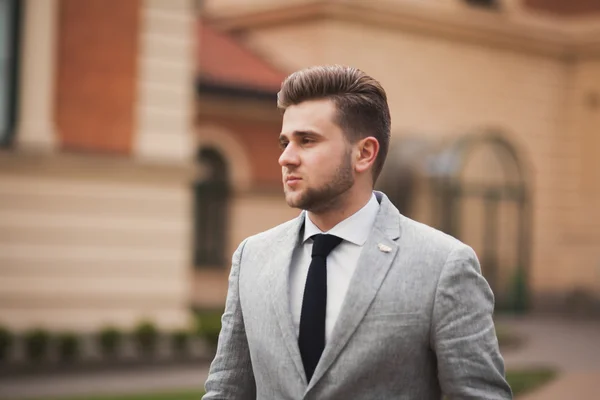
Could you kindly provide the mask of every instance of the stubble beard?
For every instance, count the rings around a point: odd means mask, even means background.
[[[344,201],[347,196],[348,192],[353,186],[355,181],[352,173],[351,152],[347,152],[335,172],[332,180],[317,188],[307,188],[297,199],[287,199],[287,203],[291,207],[306,210],[317,214],[329,211],[338,208]]]

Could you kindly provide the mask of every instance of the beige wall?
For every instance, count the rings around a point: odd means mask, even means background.
[[[299,211],[289,207],[285,201],[282,189],[281,193],[273,194],[256,194],[250,193],[237,195],[232,205],[231,220],[230,252],[232,253],[242,241],[247,237],[269,229],[288,220],[292,219],[299,215]]]
[[[219,17],[235,15],[247,12],[253,12],[257,11],[268,10],[282,5],[281,0],[203,0],[203,11],[212,16]],[[304,5],[315,2],[315,0],[287,0],[285,5]],[[316,0],[322,2],[325,0]]]
[[[584,120],[590,131],[577,141],[566,128],[565,102],[571,80],[569,64],[557,55],[538,55],[520,50],[471,43],[391,27],[379,28],[373,24],[334,20],[303,22],[254,29],[248,40],[248,44],[291,70],[317,64],[343,63],[357,66],[381,80],[389,96],[394,134],[415,133],[437,138],[457,135],[488,127],[500,128],[526,159],[534,196],[534,218],[531,284],[536,292],[565,291],[577,285],[594,290],[600,286],[598,237],[586,235],[585,244],[567,245],[564,238],[571,230],[566,215],[580,215],[579,220],[587,220],[590,212],[580,214],[578,204],[572,200],[575,184],[583,173],[578,161],[596,165],[596,158],[582,156],[585,151],[597,154],[597,150],[585,150],[596,135],[590,134],[598,114]],[[587,185],[597,191],[598,183],[593,181],[596,172],[587,172]],[[597,71],[596,66],[578,69],[579,73],[594,76]]]
[[[183,172],[175,170],[157,180],[158,171],[149,171],[133,167],[127,162],[64,156],[39,158],[9,155],[1,155],[0,163],[0,317],[3,323],[18,329],[42,326],[51,329],[92,330],[109,323],[129,327],[143,318],[149,318],[164,327],[180,327],[187,325],[190,220],[190,198],[187,185],[181,178]]]
[[[561,239],[566,249],[561,255],[568,270],[568,277],[571,281],[583,279],[600,294],[600,208],[600,159],[597,154],[600,149],[600,141],[598,133],[600,129],[600,60],[583,60],[570,66],[566,113],[567,117],[565,128],[565,146],[571,155],[566,166],[574,173],[568,180],[563,177],[562,183],[567,191],[564,201],[566,212],[561,216],[567,228]]]
[[[220,17],[228,17],[242,14],[250,12],[258,12],[268,10],[276,9],[283,6],[298,6],[313,5],[316,3],[335,3],[337,0],[288,0],[284,2],[280,0],[203,0],[203,10],[213,16]],[[385,7],[392,7],[406,4],[410,6],[433,9],[441,9],[447,12],[450,11],[460,12],[473,7],[469,6],[465,1],[461,0],[374,0],[373,2]],[[502,0],[503,3],[509,3],[502,8],[510,8],[513,13],[517,6],[522,0]],[[361,0],[345,0],[346,3],[359,3],[364,2]]]
[[[193,128],[194,95],[195,91],[194,81],[196,64],[195,51],[196,34],[194,9],[191,1],[185,0],[141,0],[139,42],[136,117],[136,130],[134,134],[134,155],[141,160],[164,163],[190,163],[194,151]]]
[[[600,158],[597,153],[600,148],[600,137],[598,133],[600,125],[600,60],[587,60],[573,65],[569,69],[569,101],[567,129],[569,133],[570,141],[575,153],[581,155],[573,160],[573,167],[578,173],[578,177],[573,187],[578,194],[580,205],[586,209],[586,214],[590,213],[598,218],[592,218],[597,228],[600,218],[600,209],[594,206],[600,203]],[[585,222],[572,219],[580,223]]]

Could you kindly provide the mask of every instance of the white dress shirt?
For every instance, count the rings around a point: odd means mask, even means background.
[[[353,274],[357,266],[359,257],[363,246],[366,242],[376,218],[379,208],[379,204],[374,193],[368,203],[356,213],[342,221],[327,232],[322,232],[310,219],[306,213],[304,229],[304,237],[301,245],[294,250],[290,267],[290,306],[293,323],[298,337],[305,284],[311,260],[313,241],[310,236],[322,233],[332,234],[343,239],[341,243],[327,256],[327,290],[326,331],[325,340],[327,341],[330,336],[340,311]]]

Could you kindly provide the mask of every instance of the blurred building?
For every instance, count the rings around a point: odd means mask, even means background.
[[[243,239],[296,216],[299,212],[288,207],[283,198],[280,167],[277,162],[280,152],[278,139],[281,125],[281,113],[276,107],[276,95],[286,74],[264,58],[251,51],[231,36],[218,32],[208,24],[198,21],[199,41],[197,83],[197,110],[195,127],[198,141],[196,160],[196,174],[193,187],[194,205],[194,276],[191,302],[195,308],[222,309],[227,290],[227,280],[232,253]]]
[[[0,0],[0,74],[0,108],[4,149],[0,153],[0,323],[19,330],[39,326],[50,329],[94,329],[109,323],[128,328],[142,319],[149,319],[165,327],[182,327],[188,323],[191,269],[192,213],[190,181],[193,176],[192,161],[195,154],[193,127],[196,52],[195,7],[188,0]]]
[[[242,238],[298,215],[283,202],[277,156],[281,113],[275,108],[276,94],[285,74],[231,38],[200,22],[195,2],[187,0],[28,0],[0,0],[4,72],[1,91],[3,149],[0,153],[0,323],[16,329],[34,328],[89,330],[110,324],[128,328],[146,318],[167,329],[187,325],[192,308],[222,308],[226,291],[229,259]]]
[[[317,64],[346,64],[359,67],[380,80],[387,91],[392,114],[393,147],[381,187],[395,195],[395,201],[409,215],[442,228],[473,245],[502,308],[521,310],[528,307],[554,310],[573,303],[597,306],[600,295],[600,131],[600,2],[583,0],[395,0],[363,1],[357,0],[285,1],[204,0],[204,11],[216,28],[237,38],[247,47],[287,72]],[[245,151],[249,159],[270,157],[265,141],[265,152]],[[230,157],[225,162],[233,168],[242,168],[238,157]]]
[[[357,66],[381,81],[386,88],[392,113],[393,145],[379,185],[405,214],[454,234],[474,247],[502,308],[559,309],[573,299],[600,298],[600,135],[600,6],[596,1],[492,0],[286,0],[84,0],[0,0],[1,55],[0,114],[3,149],[0,153],[0,323],[20,329],[30,327],[93,329],[104,324],[130,326],[145,317],[167,328],[185,324],[191,308],[220,308],[224,305],[231,254],[243,238],[294,217],[299,211],[287,208],[282,195],[277,142],[282,116],[275,106],[280,83],[290,71],[316,64],[347,64]]]

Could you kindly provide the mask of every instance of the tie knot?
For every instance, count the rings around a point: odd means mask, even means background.
[[[318,234],[311,237],[313,238],[312,257],[319,256],[323,257],[327,257],[330,252],[342,241],[342,238],[338,237],[334,235],[324,234]]]

